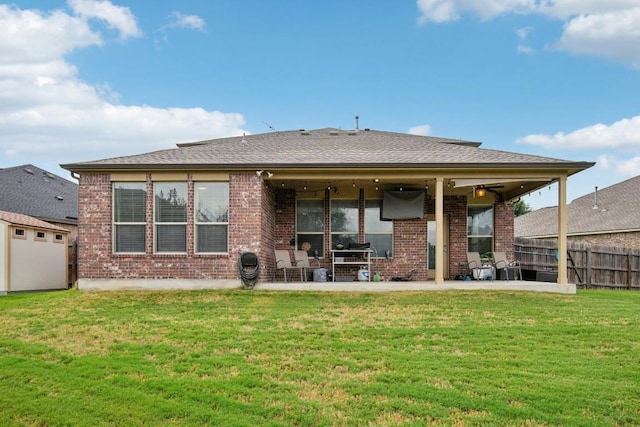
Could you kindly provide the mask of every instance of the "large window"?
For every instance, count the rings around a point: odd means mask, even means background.
[[[350,242],[358,243],[359,223],[358,200],[335,200],[331,202],[331,248],[335,250],[337,243],[342,243],[347,249]]]
[[[324,253],[324,221],[325,217],[324,200],[297,200],[296,225],[297,249],[306,250],[309,256],[318,256],[322,257]]]
[[[174,183],[165,182],[167,183],[157,183],[154,185],[155,233],[155,252],[185,253],[186,249],[187,209],[187,186],[186,182]]]
[[[374,257],[385,257],[387,254],[392,257],[393,243],[393,221],[381,221],[381,214],[382,200],[365,200],[365,241],[371,243]]]
[[[482,255],[493,251],[494,215],[492,206],[468,206],[467,225],[468,251],[473,252],[477,252]]]
[[[117,182],[113,184],[113,251],[117,253],[145,253],[146,220],[145,216],[147,192],[145,182]]]
[[[224,182],[198,182],[194,184],[195,203],[194,207],[195,223],[195,244],[196,252],[201,253],[216,253],[227,252],[228,248],[229,199],[228,193],[229,187],[228,183]]]

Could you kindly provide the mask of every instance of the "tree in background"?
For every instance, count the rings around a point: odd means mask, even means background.
[[[532,211],[532,209],[529,204],[528,204],[522,200],[518,200],[514,205],[514,216],[517,217],[525,214]]]

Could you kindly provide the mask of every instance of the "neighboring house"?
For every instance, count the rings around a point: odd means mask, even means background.
[[[567,240],[605,246],[614,246],[634,248],[640,247],[640,175],[603,189],[597,189],[591,193],[576,199],[567,205]],[[530,212],[515,219],[514,231],[516,237],[548,239],[556,239],[558,234],[557,207],[549,207]]]
[[[27,215],[64,228],[70,231],[69,240],[74,241],[77,234],[78,200],[78,184],[29,164],[4,169],[0,169],[0,210]]]
[[[338,243],[369,242],[374,250],[371,268],[387,279],[414,271],[413,280],[433,279],[437,285],[465,271],[466,251],[513,251],[513,201],[534,190],[558,181],[561,194],[566,194],[566,178],[593,165],[589,162],[579,162],[479,148],[482,143],[371,130],[344,130],[329,128],[259,134],[180,144],[177,148],[130,156],[61,165],[79,177],[79,289],[179,287],[218,287],[225,283],[239,283],[238,262],[240,250],[255,251],[263,268],[259,281],[282,280],[275,268],[274,249],[305,249],[310,256],[318,256],[321,266],[332,268],[331,252]],[[341,265],[333,276],[354,277],[360,266]],[[566,265],[559,264],[558,283],[566,284]],[[560,242],[567,241],[560,230]]]
[[[0,293],[5,294],[9,292],[60,289],[68,288],[67,271],[68,260],[67,256],[68,230],[29,216],[0,210]]]

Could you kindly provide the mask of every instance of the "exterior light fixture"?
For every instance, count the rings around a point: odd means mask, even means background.
[[[486,189],[482,186],[481,186],[476,189],[476,195],[479,197],[484,197],[486,194]]]

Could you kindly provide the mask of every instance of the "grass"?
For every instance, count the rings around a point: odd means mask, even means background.
[[[143,292],[83,292],[73,291],[0,296],[0,425],[18,426],[199,425],[251,426],[351,426],[450,425],[591,426],[640,425],[640,293],[608,291],[581,291],[576,295],[504,292],[338,293],[235,291]]]

